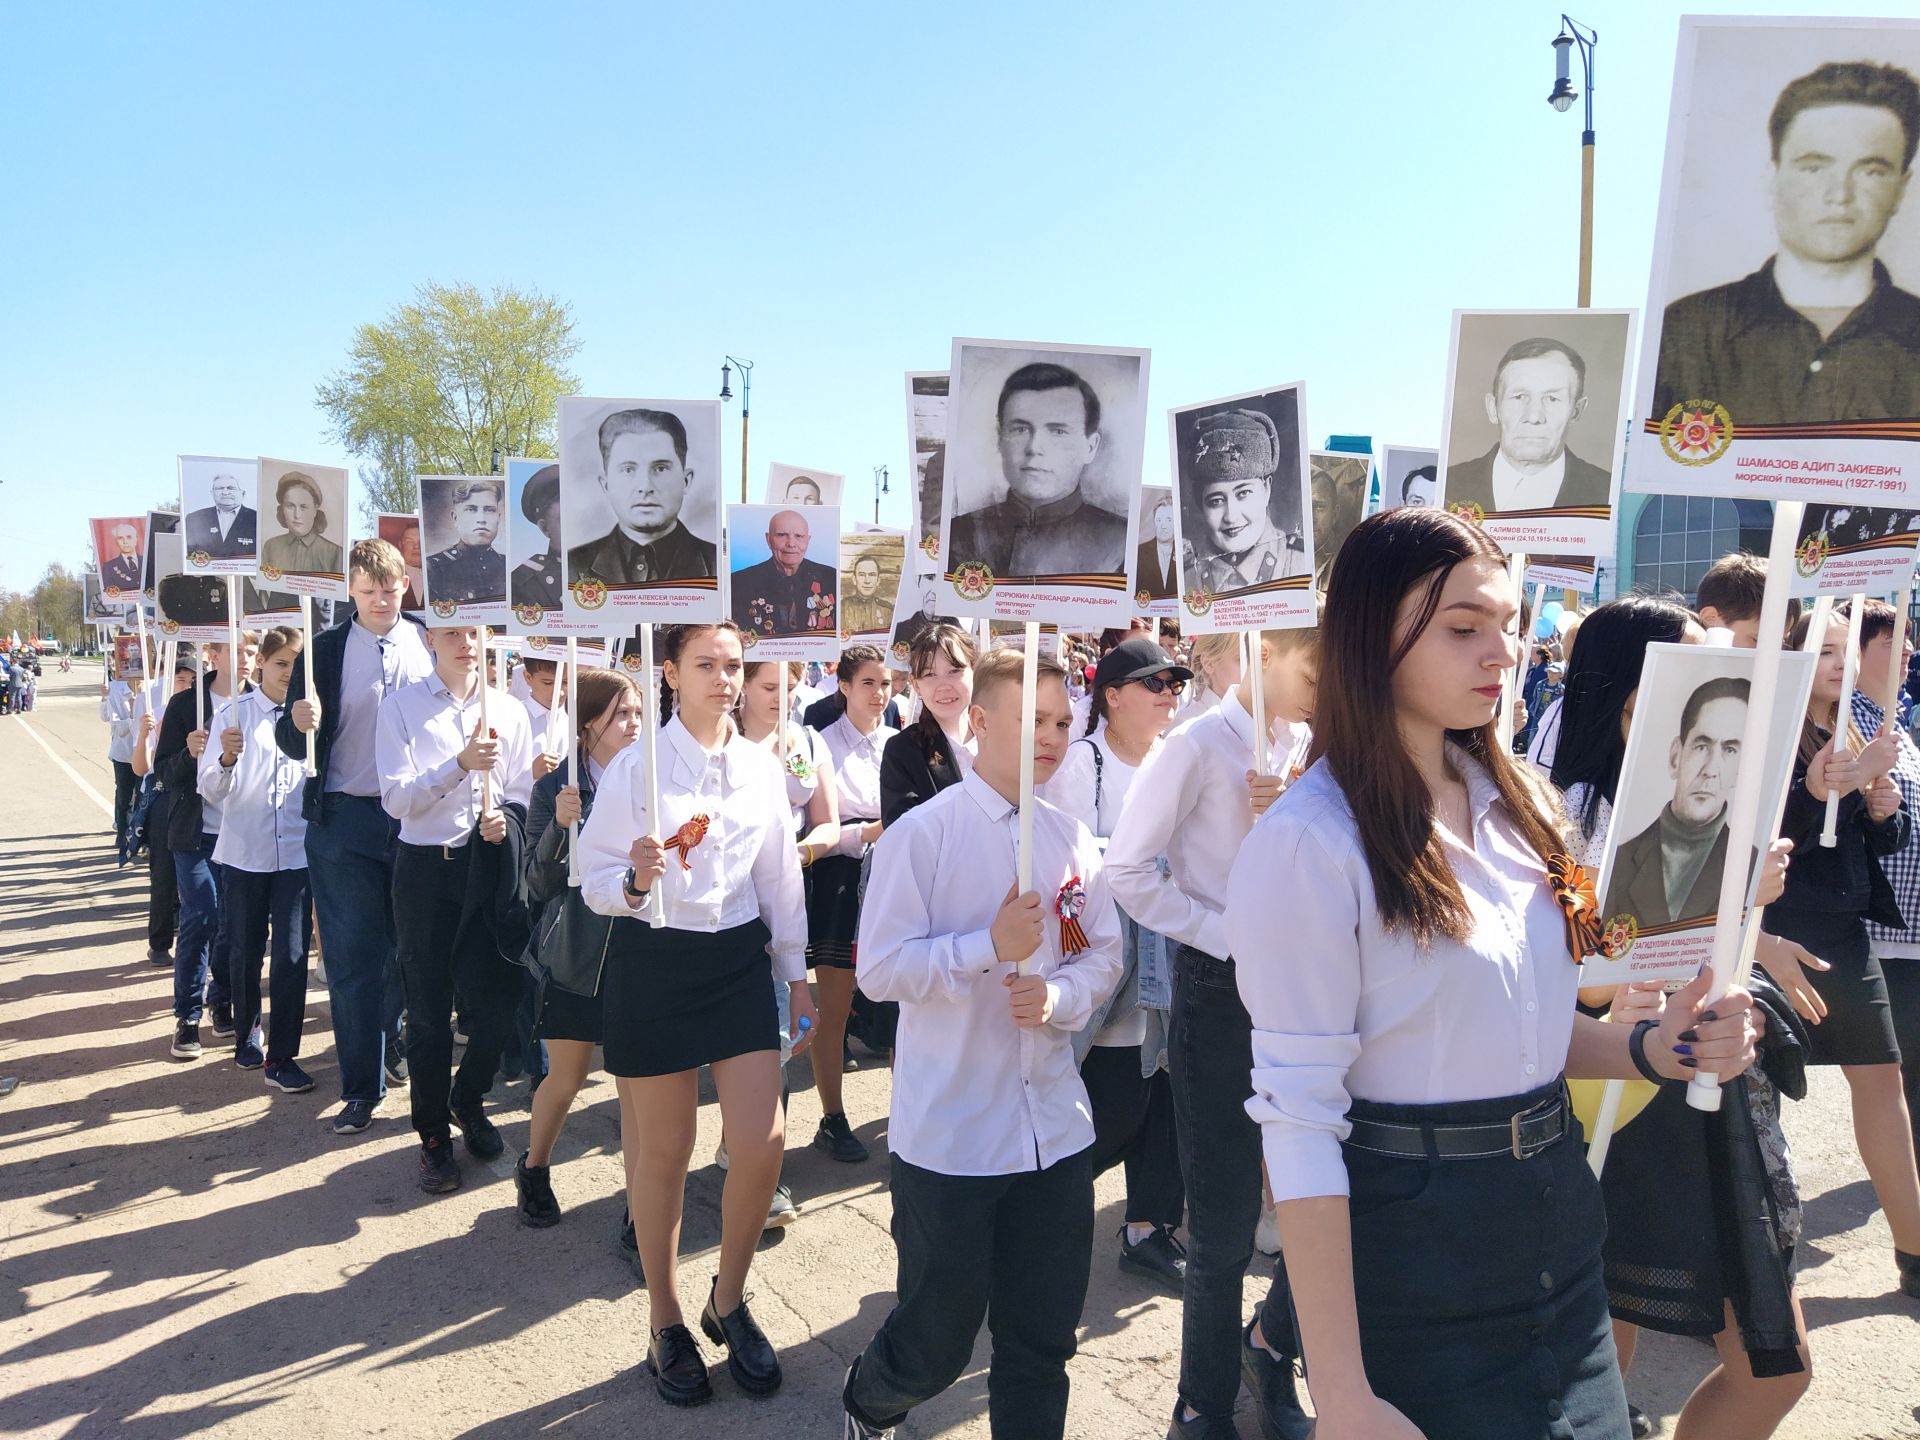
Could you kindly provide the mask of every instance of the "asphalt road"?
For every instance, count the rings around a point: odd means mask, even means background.
[[[787,1384],[772,1400],[748,1400],[720,1372],[715,1403],[691,1412],[669,1410],[641,1374],[647,1306],[611,1247],[621,1212],[614,1087],[602,1076],[584,1093],[557,1151],[554,1183],[567,1217],[555,1230],[527,1232],[514,1221],[511,1158],[525,1142],[525,1084],[494,1090],[509,1155],[489,1166],[466,1161],[466,1187],[444,1198],[418,1192],[404,1102],[389,1101],[370,1132],[341,1140],[329,1132],[338,1087],[324,989],[312,988],[302,1060],[319,1084],[308,1096],[280,1096],[212,1050],[198,1063],[170,1060],[170,978],[144,964],[145,873],[115,870],[107,838],[112,779],[96,709],[98,669],[91,665],[48,677],[33,715],[0,718],[0,1075],[21,1078],[0,1118],[0,1433],[37,1437],[368,1437],[709,1437],[837,1436],[840,1378],[890,1306],[893,1258],[883,1160],[888,1073],[872,1064],[849,1077],[847,1108],[876,1159],[846,1167],[805,1146],[819,1115],[805,1062],[795,1066],[788,1178],[804,1210],[800,1223],[766,1242],[750,1283],[756,1313],[782,1353]],[[1800,1276],[1816,1368],[1810,1393],[1777,1434],[1814,1440],[1920,1437],[1920,1306],[1895,1293],[1890,1239],[1853,1150],[1843,1081],[1826,1070],[1787,1119],[1809,1218]],[[1097,1250],[1074,1377],[1069,1433],[1096,1440],[1163,1436],[1178,1374],[1179,1304],[1114,1267],[1122,1188],[1117,1173],[1100,1183]],[[691,1310],[712,1272],[718,1231],[717,1109],[706,1103],[690,1186],[681,1284]],[[1647,1336],[1628,1389],[1670,1434],[1672,1416],[1713,1361],[1704,1344]],[[984,1344],[961,1382],[904,1426],[906,1436],[986,1437]],[[1264,1275],[1248,1283],[1248,1311],[1264,1289]],[[1243,1397],[1242,1435],[1258,1434]]]

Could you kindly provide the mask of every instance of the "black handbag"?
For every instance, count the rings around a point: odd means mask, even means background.
[[[547,906],[536,932],[533,957],[545,983],[575,995],[590,998],[598,994],[617,918],[598,914],[586,905],[578,888],[570,888],[554,903]]]

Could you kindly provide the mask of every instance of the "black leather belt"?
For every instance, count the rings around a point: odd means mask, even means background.
[[[1560,1141],[1567,1132],[1568,1109],[1564,1090],[1528,1110],[1514,1113],[1506,1121],[1464,1124],[1433,1122],[1393,1122],[1350,1116],[1351,1131],[1345,1143],[1368,1151],[1417,1158],[1444,1159],[1476,1159],[1508,1154],[1517,1159],[1528,1159]]]

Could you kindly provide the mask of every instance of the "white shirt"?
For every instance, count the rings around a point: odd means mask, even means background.
[[[131,763],[135,733],[133,688],[125,681],[116,679],[110,683],[100,703],[100,718],[110,725],[109,759],[116,762]]]
[[[1536,723],[1526,756],[1528,762],[1545,774],[1550,775],[1556,756],[1560,728],[1563,696],[1553,700]]]
[[[145,743],[146,759],[150,773],[153,765],[160,724],[171,693],[170,676],[163,679],[157,679],[143,683],[134,702],[132,718],[134,735],[137,743],[140,721],[143,716],[150,716],[154,722]]]
[[[863,737],[844,714],[821,733],[833,763],[842,828],[834,853],[858,859],[866,847],[860,836],[860,822],[878,820],[881,815],[879,774],[881,758],[886,742],[899,731],[878,723],[869,735]]]
[[[230,533],[233,525],[237,520],[239,506],[229,510],[216,508],[216,522],[221,538],[225,539]]]
[[[1140,769],[1107,850],[1109,881],[1122,908],[1141,925],[1217,958],[1231,955],[1224,917],[1227,875],[1254,820],[1246,774],[1253,764],[1253,723],[1234,690],[1229,690],[1215,708],[1166,736]],[[1171,874],[1162,876],[1157,861],[1165,855]]]
[[[306,868],[306,822],[301,812],[305,775],[303,762],[289,758],[277,746],[273,729],[283,710],[257,688],[235,700],[217,703],[209,725],[209,741],[198,762],[197,785],[204,800],[220,804],[222,821],[213,856],[216,863],[252,873],[268,873]],[[244,748],[231,768],[221,764],[221,736],[226,728],[240,728],[244,737]]]
[[[1069,1040],[1118,982],[1122,969],[1119,923],[1093,838],[1082,823],[1037,799],[1033,818],[1034,886],[1048,910],[1041,947],[1031,956],[1033,972],[1046,978],[1055,1008],[1046,1026],[1016,1026],[1002,979],[1013,967],[997,961],[989,929],[1016,875],[1017,810],[975,772],[901,816],[876,845],[859,927],[858,982],[868,996],[902,1006],[893,1072],[889,1145],[894,1155],[923,1168],[948,1175],[1003,1175],[1043,1169],[1093,1144],[1091,1109]],[[1054,898],[1076,875],[1085,883],[1086,904],[1080,920],[1090,943],[1077,954],[1063,955]]]
[[[418,846],[462,846],[472,837],[480,817],[483,797],[483,772],[462,770],[457,760],[479,723],[481,689],[477,685],[465,701],[457,700],[436,672],[392,692],[379,706],[376,749],[382,805],[400,824],[400,840]],[[499,739],[499,754],[492,776],[493,803],[527,805],[531,795],[531,735],[525,708],[509,695],[495,689],[487,696],[487,724]]]
[[[1535,473],[1523,475],[1508,461],[1504,451],[1497,449],[1493,458],[1491,479],[1495,509],[1500,512],[1549,508],[1555,506],[1566,468],[1566,454],[1564,450],[1550,465]]]
[[[1351,1099],[1407,1104],[1443,1103],[1513,1096],[1551,1081],[1564,1070],[1575,1013],[1578,967],[1569,956],[1564,920],[1545,883],[1545,864],[1526,847],[1485,771],[1451,745],[1448,756],[1466,778],[1473,833],[1464,839],[1439,831],[1472,915],[1473,930],[1464,942],[1440,939],[1428,951],[1403,932],[1387,933],[1380,922],[1371,875],[1345,795],[1324,763],[1314,765],[1257,824],[1243,846],[1229,882],[1227,925],[1240,992],[1253,1023],[1252,1095],[1246,1110],[1262,1127],[1263,1149],[1275,1201],[1350,1193],[1341,1151]]]
[[[610,916],[650,915],[652,906],[661,904],[669,927],[713,933],[761,919],[768,927],[774,979],[790,982],[804,978],[807,934],[803,883],[793,839],[783,771],[771,753],[729,729],[729,740],[716,752],[708,752],[689,734],[677,715],[661,729],[656,742],[661,816],[657,827],[648,816],[643,742],[628,746],[608,766],[580,835],[581,895],[592,910]],[[707,833],[688,851],[669,851],[666,870],[639,906],[630,906],[624,894],[631,845],[643,834],[670,840],[699,814],[708,817]]]
[[[1138,768],[1120,759],[1110,745],[1104,723],[1092,737],[1077,738],[1070,744],[1053,777],[1040,790],[1043,799],[1085,823],[1098,840],[1112,836]],[[1101,757],[1097,767],[1094,759],[1096,747]]]
[[[420,628],[408,620],[398,619],[386,637],[377,637],[356,620],[351,623],[344,653],[337,722],[330,750],[326,790],[367,797],[381,796],[381,769],[377,757],[377,716],[384,697],[433,673],[433,659],[424,642]]]

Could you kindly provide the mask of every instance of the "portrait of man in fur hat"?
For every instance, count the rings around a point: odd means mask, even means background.
[[[1181,569],[1184,592],[1221,596],[1276,580],[1307,573],[1308,560],[1303,535],[1282,525],[1275,517],[1274,481],[1288,455],[1272,417],[1253,408],[1232,408],[1201,416],[1180,469],[1185,509]],[[1298,513],[1298,476],[1294,475],[1294,514]]]

